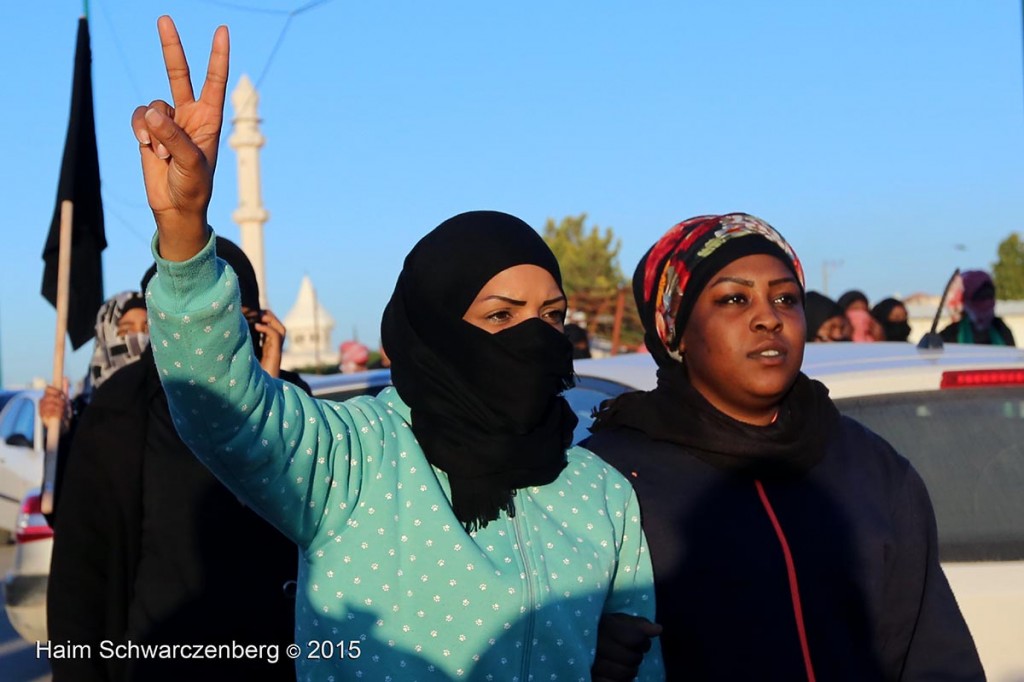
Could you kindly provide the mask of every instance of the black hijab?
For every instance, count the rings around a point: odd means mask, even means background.
[[[515,265],[534,264],[549,272],[561,288],[561,277],[556,258],[538,234],[522,220],[500,212],[476,211],[454,216],[429,233],[409,252],[382,320],[381,340],[391,360],[391,378],[402,399],[410,406],[413,431],[428,460],[449,475],[454,513],[469,531],[484,527],[504,510],[514,516],[513,495],[518,488],[552,483],[566,465],[565,449],[570,445],[577,418],[560,393],[572,385],[572,345],[565,336],[543,320],[533,318],[493,335],[461,319],[484,285],[497,274]]]
[[[815,291],[807,291],[805,297],[806,342],[814,342],[817,338],[817,332],[826,321],[837,316],[845,316],[844,308],[825,295]]]
[[[843,294],[837,299],[837,303],[844,313],[853,304],[857,302],[862,302],[866,307],[870,307],[869,301],[864,293],[858,290],[849,290]]]
[[[902,306],[905,310],[905,305],[899,300],[892,298],[886,298],[874,306],[871,311],[872,316],[880,323],[884,331],[887,341],[907,341],[911,330],[909,323],[905,320],[901,322],[894,322],[889,320],[889,316],[894,309]]]
[[[256,312],[261,311],[259,286],[255,271],[248,257],[240,247],[229,239],[218,235],[215,239],[215,250],[217,257],[223,260],[232,267],[238,280],[239,293],[242,306]],[[261,334],[255,328],[255,324],[252,320],[246,319],[253,344],[254,352],[258,359],[262,359],[262,349]],[[141,281],[141,291],[145,294],[149,283],[156,273],[156,265],[154,262],[144,274]]]

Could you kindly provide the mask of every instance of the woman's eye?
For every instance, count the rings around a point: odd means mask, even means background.
[[[720,305],[732,305],[745,303],[747,299],[743,294],[736,293],[734,294],[728,294],[719,298],[717,302]]]
[[[799,305],[800,299],[798,295],[791,293],[785,293],[776,297],[776,303],[789,307]]]
[[[555,324],[563,324],[566,314],[566,310],[556,309],[544,313],[544,317],[550,321]]]
[[[504,323],[511,319],[512,316],[510,312],[506,310],[501,310],[490,313],[486,317],[486,319],[491,322],[498,323]]]

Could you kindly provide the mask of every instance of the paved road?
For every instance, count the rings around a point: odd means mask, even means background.
[[[52,679],[46,659],[40,660],[36,658],[35,645],[20,638],[10,625],[4,611],[0,611],[0,680],[7,682],[46,682]],[[5,575],[13,560],[14,545],[0,545],[0,576]]]

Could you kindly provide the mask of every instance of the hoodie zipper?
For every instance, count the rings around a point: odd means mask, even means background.
[[[520,678],[520,682],[527,682],[534,629],[535,597],[532,575],[524,541],[526,531],[521,529],[520,522],[522,512],[514,497],[513,502],[516,506],[516,514],[512,519],[516,541],[525,576],[527,598],[526,631],[523,644],[523,654]]]
[[[767,495],[765,488],[760,480],[754,480],[755,487],[763,507],[772,525],[784,556],[798,637],[808,682],[817,682],[809,647],[795,565],[788,541]]]

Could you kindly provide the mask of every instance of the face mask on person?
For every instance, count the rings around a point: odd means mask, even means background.
[[[101,365],[94,365],[91,369],[93,386],[97,388],[114,371],[134,362],[139,359],[148,347],[150,339],[148,332],[141,331],[117,335],[105,350],[105,363]]]
[[[995,316],[994,312],[995,304],[994,298],[980,301],[972,301],[964,306],[964,311],[971,321],[974,328],[978,330],[987,330],[991,325]]]
[[[463,377],[489,376],[487,389],[478,396],[481,402],[509,428],[516,432],[528,431],[539,423],[555,398],[573,381],[572,345],[562,332],[540,318],[532,318],[493,334],[470,323],[465,323],[449,340],[456,356],[460,358],[459,372]]]
[[[885,321],[881,323],[884,331],[886,341],[907,341],[911,332],[911,328],[908,322],[904,320],[896,322],[892,321]]]
[[[110,350],[110,356],[115,365],[119,366],[138,359],[148,347],[150,338],[148,332],[141,331],[139,332],[130,332],[123,335],[119,335],[116,343],[112,344]]]

